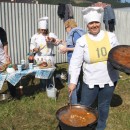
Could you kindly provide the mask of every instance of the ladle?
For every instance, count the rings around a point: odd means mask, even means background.
[[[72,106],[71,101],[71,94],[69,94],[69,101],[68,103],[69,105],[70,110]]]

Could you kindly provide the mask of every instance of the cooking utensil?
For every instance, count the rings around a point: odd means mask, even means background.
[[[71,104],[72,106],[71,101],[71,94],[69,94],[69,99],[68,103],[70,110],[71,108]]]
[[[66,124],[61,120],[61,116],[69,111],[70,113],[70,107],[68,105],[61,108],[56,112],[56,116],[59,121],[59,124],[62,130],[94,130],[96,127],[98,118],[98,114],[96,109],[90,108],[83,105],[78,105],[80,104],[76,105],[71,105],[71,111],[74,107],[74,109],[78,109],[80,111],[79,109],[82,109],[86,111],[87,112],[93,113],[93,114],[96,118],[96,120],[92,122],[92,123],[82,127],[78,127],[72,126]]]
[[[8,93],[1,93],[0,96],[0,102],[7,101],[10,99],[11,95]]]
[[[111,49],[108,56],[108,60],[113,66],[115,68],[119,70],[128,74],[130,74],[130,46],[128,45],[121,45],[117,46]]]

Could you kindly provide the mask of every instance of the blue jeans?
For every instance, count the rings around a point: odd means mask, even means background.
[[[90,89],[88,85],[84,83],[83,83],[82,87],[81,96],[81,105],[85,105],[89,107],[93,104],[96,98],[98,99],[98,121],[97,125],[96,130],[104,130],[106,127],[106,121],[108,117],[110,103],[111,103],[112,96],[116,85],[116,82],[115,85],[110,87],[107,83],[104,88],[99,88],[98,84],[97,86],[96,84],[93,89]]]
[[[81,86],[80,88],[81,84],[79,79],[78,82],[76,86],[76,90],[75,88],[73,92],[72,91],[71,100],[71,104],[79,104],[80,98],[81,93],[80,95],[81,90]],[[70,83],[70,75],[68,73],[68,86]]]

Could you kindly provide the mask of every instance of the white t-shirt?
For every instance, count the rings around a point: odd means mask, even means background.
[[[0,64],[2,62],[3,63],[7,62],[6,61],[4,49],[3,45],[0,39]]]

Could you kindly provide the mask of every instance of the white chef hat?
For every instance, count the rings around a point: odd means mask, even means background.
[[[87,24],[94,21],[101,22],[102,12],[104,11],[102,7],[88,7],[83,10],[82,11],[83,17],[86,23]]]
[[[48,29],[48,17],[43,17],[39,19],[38,22],[38,29]]]

